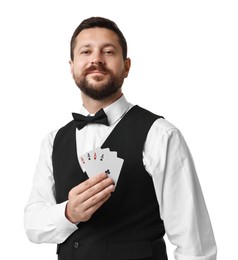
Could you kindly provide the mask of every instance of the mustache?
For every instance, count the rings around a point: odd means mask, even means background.
[[[89,73],[93,71],[97,70],[101,72],[105,72],[103,73],[109,72],[109,71],[103,64],[99,63],[96,65],[97,64],[92,64],[91,66],[86,69],[85,70],[85,74]]]

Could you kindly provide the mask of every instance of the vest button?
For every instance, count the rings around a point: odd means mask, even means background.
[[[74,244],[74,248],[77,249],[80,245],[80,243],[79,242],[75,242]]]

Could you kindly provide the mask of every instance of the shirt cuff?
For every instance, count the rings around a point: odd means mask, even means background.
[[[58,234],[58,238],[60,243],[64,242],[74,231],[78,229],[77,226],[68,220],[65,215],[65,211],[66,205],[68,201],[66,201],[64,202],[56,205],[53,224],[54,222],[56,225],[56,229]]]
[[[217,252],[215,248],[214,250],[215,252],[209,255],[203,256],[188,256],[179,254],[175,252],[174,255],[176,260],[216,260]]]

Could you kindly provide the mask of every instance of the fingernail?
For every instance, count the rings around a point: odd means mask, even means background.
[[[108,189],[113,190],[114,190],[115,186],[114,185],[110,185],[109,187],[108,185]]]
[[[102,178],[106,178],[107,176],[107,174],[106,173],[102,173],[101,176]]]

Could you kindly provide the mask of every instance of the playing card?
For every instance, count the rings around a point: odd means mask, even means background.
[[[98,161],[96,162],[103,161],[105,157],[106,152],[107,153],[110,152],[109,148],[106,148],[102,149],[99,147],[97,148],[96,148],[93,150],[89,152],[93,160],[94,161]]]
[[[116,185],[119,177],[120,173],[124,160],[120,158],[116,157],[109,160],[106,162],[107,170],[105,171],[108,175],[109,176],[113,179],[115,185]]]
[[[110,152],[109,148],[102,149],[100,148],[95,148],[95,149],[84,154],[80,156],[79,161],[81,167],[83,171],[87,170],[84,168],[88,166],[86,165],[91,165],[91,164],[95,165],[95,163],[99,161],[103,161],[105,156],[104,154],[107,152]]]
[[[116,152],[112,152],[108,149],[103,149],[97,148],[85,154],[84,157],[86,162],[84,166],[85,169],[89,177],[91,177],[99,173],[105,172],[109,170],[108,165],[110,162],[116,158],[117,154]]]
[[[79,159],[81,168],[86,172],[89,178],[95,175],[100,173],[105,172],[114,180],[115,186],[119,177],[120,173],[124,160],[120,158],[117,157],[117,152],[115,151],[110,151],[109,148],[96,148],[82,155]]]
[[[88,168],[93,168],[97,169],[97,163],[100,162],[98,161],[103,162],[105,157],[105,153],[110,152],[109,148],[102,149],[100,148],[96,148],[80,156],[80,165],[83,170],[84,171],[88,171]]]

